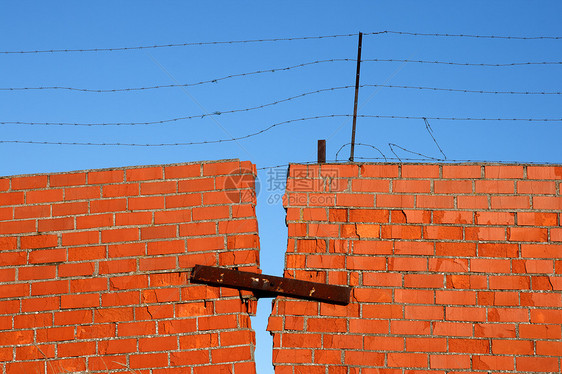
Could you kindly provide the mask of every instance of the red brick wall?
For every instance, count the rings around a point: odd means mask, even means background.
[[[353,286],[352,303],[345,307],[278,297],[268,327],[274,338],[273,359],[277,374],[294,373],[328,374],[345,373],[370,373],[531,372],[560,372],[562,351],[562,258],[561,195],[562,167],[509,165],[366,164],[362,165],[291,165],[285,199],[289,235],[285,276],[308,280]]]
[[[253,188],[255,167],[248,162],[231,161],[131,168],[0,178],[0,373],[127,372],[134,373],[183,373],[256,372],[253,361],[254,333],[251,329],[249,316],[255,308],[255,303],[235,290],[190,284],[185,272],[196,264],[219,265],[257,271],[259,247]]]

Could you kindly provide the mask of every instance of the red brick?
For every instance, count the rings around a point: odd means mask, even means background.
[[[172,351],[177,350],[178,346],[177,337],[175,336],[159,336],[161,337],[139,338],[139,351],[142,352]]]
[[[471,355],[452,355],[430,355],[430,368],[435,369],[466,369],[470,368],[471,364]]]
[[[405,318],[413,320],[442,320],[444,317],[443,307],[438,306],[414,305],[405,305]],[[403,301],[395,300],[398,302],[410,302],[405,300]],[[412,300],[412,302],[418,302],[418,300]],[[419,302],[422,302],[420,299]]]
[[[96,351],[96,342],[92,341],[93,342],[82,342],[66,343],[62,343],[57,345],[57,357],[80,357],[84,356],[95,355]]]
[[[414,208],[414,195],[405,195],[399,194],[401,195],[387,194],[389,195],[383,194],[378,194],[376,197],[376,207],[381,207],[404,208]]]
[[[87,200],[100,198],[100,191],[99,187],[95,186],[90,186],[86,187],[66,188],[65,187],[64,198],[65,201],[76,200]]]
[[[390,190],[390,182],[387,180],[382,180],[360,179],[352,179],[352,192],[384,192],[388,193]]]
[[[176,237],[177,226],[173,225],[169,225],[165,226],[157,226],[141,228],[141,240],[145,240],[165,238],[171,238]]]
[[[430,271],[441,272],[466,272],[468,269],[468,262],[466,259],[462,259],[456,258],[457,259],[445,258],[430,258],[429,261],[428,268]]]
[[[507,227],[507,237],[509,241],[535,242],[546,242],[548,239],[548,233],[547,229],[542,228],[528,227]]]
[[[20,205],[24,203],[24,192],[10,192],[6,193],[0,193],[0,206]]]
[[[56,247],[58,243],[58,237],[55,235],[36,235],[34,236],[24,236],[20,238],[21,244],[21,249],[34,249],[43,248]]]
[[[146,258],[140,259],[139,270],[144,271],[157,270],[172,269],[176,269],[176,257],[154,257],[152,258]]]
[[[94,307],[99,307],[99,294],[95,293],[94,294],[66,295],[61,295],[61,308],[64,309],[85,308]]]
[[[500,338],[504,338],[506,337],[511,338],[515,337],[515,325],[513,324],[482,323],[474,325],[474,337]]]
[[[165,199],[165,204],[167,209],[183,207],[189,207],[201,205],[202,201],[201,194],[197,193],[192,194],[185,194],[166,196]]]
[[[38,220],[38,232],[55,231],[70,230],[74,230],[74,219],[71,217],[67,217],[63,218],[58,218]]]
[[[3,222],[0,226],[0,235],[20,234],[25,233],[36,232],[36,227],[35,229],[36,224],[34,220],[27,220],[23,221],[19,221]]]
[[[427,259],[423,258],[409,257],[392,257],[394,258],[389,258],[388,263],[388,270],[393,271],[427,271]]]
[[[127,199],[105,199],[103,200],[94,200],[90,202],[90,213],[99,213],[112,212],[125,211],[127,208]]]
[[[58,174],[50,175],[49,179],[49,183],[51,187],[69,186],[83,185],[86,181],[86,173],[66,173],[64,174]]]
[[[62,311],[54,313],[54,319],[55,325],[72,325],[77,324],[81,325],[88,324],[92,323],[93,319],[93,314],[91,310],[74,310],[72,311]]]
[[[519,324],[519,337],[523,339],[552,339],[559,340],[562,338],[561,329],[561,325],[547,325]],[[537,353],[542,354],[538,352],[538,346],[537,349]],[[562,354],[562,351],[559,352]]]
[[[139,232],[138,228],[122,228],[124,229],[119,229],[105,230],[101,231],[101,243],[122,242],[126,242],[139,240]]]
[[[36,333],[36,340],[39,342],[51,342],[71,340],[74,338],[74,327],[51,327],[53,328],[38,329]]]
[[[416,352],[447,352],[447,340],[443,338],[422,338],[406,337],[406,350]]]
[[[416,195],[416,207],[420,208],[443,209],[449,209],[454,208],[454,196],[438,196],[420,195]]]
[[[363,285],[369,286],[388,287],[400,287],[402,284],[402,275],[398,273],[389,273],[385,272],[381,273],[365,272],[363,275]]]
[[[416,226],[408,225],[410,226],[402,225],[386,225],[382,227],[381,234],[381,238],[396,239],[421,239],[421,226]]]
[[[47,263],[58,262],[62,262],[66,261],[66,250],[62,248],[58,249],[34,251],[29,254],[29,259],[28,263],[31,264]]]
[[[21,206],[15,207],[13,211],[14,213],[14,218],[17,219],[35,218],[44,217],[49,217],[51,214],[51,209],[50,205],[32,205],[30,206]],[[1,203],[0,201],[0,205],[4,205]]]
[[[443,173],[443,178],[450,179],[460,179],[477,178],[481,178],[482,174],[481,165],[442,165]]]
[[[396,193],[429,193],[431,189],[431,184],[429,180],[394,180],[392,184],[392,191]]]
[[[475,258],[470,260],[470,270],[473,272],[496,273],[511,273],[511,263],[509,260],[495,259],[487,259]]]
[[[214,236],[216,237],[193,238],[187,238],[187,251],[202,251],[217,250],[225,248],[224,238],[220,236]]]
[[[165,209],[165,196],[150,196],[147,197],[128,198],[128,210],[139,210],[160,209]]]
[[[533,181],[517,181],[517,193],[522,194],[531,194],[535,195],[540,194],[552,194],[552,195],[556,193],[556,183],[552,181],[553,182]]]
[[[98,244],[100,235],[98,231],[85,231],[81,232],[62,233],[62,245],[65,246],[79,245],[90,244]]]
[[[427,367],[427,354],[403,353],[387,353],[388,367]]]
[[[519,371],[546,372],[557,372],[559,369],[559,359],[555,357],[539,357],[533,356],[531,357],[516,357],[516,369]]]
[[[478,321],[482,322],[486,320],[486,308],[464,307],[446,307],[446,320],[457,321]]]
[[[166,178],[172,178],[176,179],[179,178],[184,178],[199,177],[201,174],[201,164],[193,164],[191,165],[182,165],[168,166],[164,168]]]
[[[95,271],[95,267],[94,263],[88,262],[84,262],[82,263],[66,263],[58,265],[59,271],[58,276],[61,277],[85,276],[93,275],[94,271]]]
[[[524,226],[557,226],[557,213],[529,212],[517,212],[517,224]]]
[[[80,216],[76,217],[76,229],[86,229],[91,228],[113,226],[113,214],[100,214],[96,215]]]
[[[361,165],[360,167],[361,177],[385,178],[394,178],[398,177],[398,173],[399,169],[398,165]]]
[[[469,339],[453,338],[448,339],[449,347],[449,352],[462,353],[490,353],[490,344],[488,339]]]
[[[56,274],[56,266],[49,265],[51,266],[40,266],[20,267],[18,270],[18,280],[33,280],[44,279],[55,278]]]
[[[22,251],[15,252],[11,251],[13,252],[2,252],[2,254],[0,257],[0,266],[8,266],[21,265],[26,264],[27,260],[27,257],[26,252]]]
[[[402,165],[401,171],[402,175],[402,178],[439,178],[439,165],[417,165],[411,164],[413,165]]]
[[[39,175],[37,176],[29,176],[15,177],[11,178],[11,186],[12,190],[34,189],[43,188],[47,186],[48,179],[48,175]]]
[[[137,343],[136,339],[113,339],[109,340],[103,340],[98,343],[98,354],[105,355],[136,352]]]
[[[463,231],[462,227],[450,226],[423,226],[423,235],[424,239],[435,240],[462,240],[463,236]]]
[[[88,213],[88,202],[75,202],[71,203],[53,204],[52,207],[52,214],[54,217],[59,216],[64,216],[73,215],[84,214]]]
[[[489,207],[488,196],[457,196],[457,207],[460,209],[488,209]]]
[[[88,179],[88,184],[97,184],[116,183],[120,183],[124,181],[124,170],[106,170],[102,171],[89,172],[87,175]]]
[[[153,212],[129,212],[125,213],[115,213],[115,225],[118,226],[147,225],[153,222],[152,218]]]
[[[472,193],[473,191],[472,181],[468,180],[450,181],[438,180],[434,180],[434,192],[438,194],[451,194]]]
[[[217,206],[213,207],[208,207],[194,208],[192,211],[192,218],[194,221],[205,220],[214,220],[224,218],[228,218],[230,214],[228,206]]]
[[[506,229],[503,227],[466,227],[465,230],[465,240],[494,241],[504,241],[506,238]]]
[[[473,323],[446,322],[432,322],[433,330],[433,335],[442,336],[472,336],[473,327]]]
[[[521,165],[484,165],[485,175],[486,178],[495,179],[519,179],[523,178],[524,172],[524,167]]]
[[[104,185],[102,188],[102,198],[109,198],[131,196],[139,196],[139,183],[127,183],[125,184],[116,184]]]
[[[476,224],[481,225],[514,225],[515,221],[515,214],[506,212],[494,212],[486,211],[484,212],[476,212],[475,216],[475,220]]]
[[[394,249],[394,253],[400,255],[431,255],[435,252],[433,243],[423,242],[412,242],[396,241],[394,244],[395,248]]]
[[[163,167],[141,167],[143,168],[127,169],[126,174],[127,181],[135,181],[154,180],[163,178]]]
[[[63,189],[48,189],[50,190],[26,191],[26,203],[28,204],[43,203],[48,202],[63,201]]]
[[[421,288],[442,288],[444,283],[444,276],[440,274],[404,274],[404,287]],[[363,276],[365,281],[366,273]],[[399,287],[401,284],[398,284]]]
[[[527,166],[527,177],[530,179],[553,179],[558,180],[562,179],[562,167],[558,166]]]
[[[11,207],[8,207],[4,208],[0,208],[0,221],[5,221],[14,219],[14,209],[11,208]],[[50,213],[50,207],[49,209],[49,215]]]
[[[552,356],[561,356],[562,352],[562,341],[536,341],[536,349],[537,355]]]
[[[440,290],[436,290],[436,304],[455,305],[476,305],[476,293],[473,291],[456,291]]]
[[[391,328],[390,330],[392,334],[407,335],[422,335],[429,334],[430,330],[430,321],[412,321],[404,320],[406,321],[396,320],[391,320]]]

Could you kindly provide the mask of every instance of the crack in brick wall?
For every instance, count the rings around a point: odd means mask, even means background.
[[[226,161],[114,169],[0,178],[0,373],[128,372],[133,373],[254,373],[256,368],[253,359],[255,340],[249,317],[254,314],[255,302],[250,293],[230,289],[190,284],[188,270],[196,264],[223,266],[258,271],[259,249],[254,190],[255,166],[248,162]]]
[[[353,286],[352,302],[346,307],[279,297],[275,300],[268,327],[274,342],[273,362],[277,374],[401,373],[504,372],[560,372],[562,351],[562,259],[561,196],[562,166],[416,164],[326,165],[291,165],[284,200],[289,234],[285,270],[285,277]]]

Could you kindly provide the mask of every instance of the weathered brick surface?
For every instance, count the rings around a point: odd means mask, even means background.
[[[396,164],[328,165],[291,165],[284,200],[289,231],[285,276],[308,280],[353,286],[352,301],[347,307],[283,298],[276,298],[268,328],[274,338],[273,360],[277,373],[419,373],[560,372],[562,352],[562,237],[561,232],[562,166],[490,165],[400,165]]]
[[[254,333],[250,327],[250,317],[256,305],[247,294],[221,288],[190,284],[188,271],[196,264],[228,266],[250,271],[258,271],[259,250],[253,182],[256,168],[248,162],[226,161],[75,172],[47,175],[0,177],[0,373],[126,372],[135,373],[254,373]]]

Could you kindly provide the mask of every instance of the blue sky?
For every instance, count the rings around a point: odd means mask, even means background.
[[[0,51],[106,48],[161,44],[367,33],[386,30],[427,33],[521,36],[562,36],[560,23],[561,1],[348,1],[220,2],[140,1],[52,2],[0,1]],[[144,122],[219,112],[223,114],[156,125],[120,126],[51,126],[0,124],[0,141],[127,143],[175,143],[229,139],[256,132],[278,122],[308,117],[352,114],[353,88],[326,91],[255,110],[229,114],[222,112],[259,106],[313,91],[355,84],[355,62],[336,61],[318,63],[289,70],[242,76],[194,86],[108,93],[49,90],[0,91],[0,122],[40,122],[91,123]],[[95,89],[111,89],[200,82],[243,73],[287,67],[320,60],[356,59],[357,36],[306,40],[192,46],[108,52],[0,54],[0,88],[59,86]],[[151,147],[59,145],[0,143],[0,175],[35,173],[232,158],[252,161],[260,168],[261,192],[257,203],[263,272],[281,276],[287,235],[279,197],[282,193],[267,176],[268,166],[315,161],[317,139],[327,139],[327,158],[334,161],[337,150],[350,141],[351,117],[335,117],[287,123],[248,139],[202,145]],[[362,87],[359,96],[359,115],[474,118],[562,118],[561,95],[486,94],[378,87]],[[434,135],[448,160],[468,160],[561,163],[562,122],[429,120]],[[562,64],[495,67],[364,61],[360,84],[433,87],[465,90],[562,92]],[[362,58],[495,64],[562,61],[562,40],[531,40],[441,37],[380,34],[364,36]],[[434,158],[443,158],[421,119],[358,118],[356,141],[376,147],[388,158],[419,158],[435,161],[394,147],[395,156],[388,143]],[[262,299],[254,326],[258,336],[258,373],[271,373],[270,341],[265,329],[270,303]],[[375,148],[357,145],[356,160],[382,156]],[[284,167],[272,170],[277,182]],[[339,155],[340,160],[349,157],[348,146]]]

